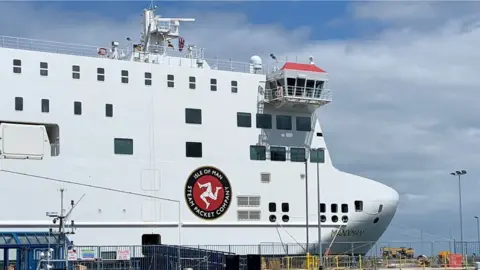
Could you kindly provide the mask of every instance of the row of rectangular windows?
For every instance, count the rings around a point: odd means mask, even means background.
[[[13,73],[18,74],[22,74],[22,65],[20,59],[13,59]],[[129,70],[121,70],[120,75],[120,82],[124,84],[129,84]],[[48,76],[48,62],[40,62],[40,76]],[[76,65],[72,65],[72,79],[80,79],[80,66]],[[152,85],[152,73],[148,72],[144,72],[144,83],[147,87]],[[171,88],[175,88],[175,80],[173,74],[167,74],[167,87]],[[97,70],[97,81],[105,81],[105,69],[98,67]],[[217,91],[218,88],[217,83],[217,79],[211,77],[210,82],[210,91]],[[238,93],[238,81],[232,80],[230,83],[231,93]],[[196,90],[196,77],[192,76],[189,76],[189,89]]]
[[[202,124],[202,113],[201,109],[195,108],[185,108],[185,122],[189,124]],[[272,129],[272,114],[262,114],[256,113],[256,127],[263,129]],[[292,130],[292,116],[286,115],[276,115],[276,128],[280,130]],[[252,117],[251,113],[241,112],[237,112],[237,127],[252,127]],[[296,131],[311,131],[311,117],[304,117],[296,116]]]
[[[18,111],[23,111],[24,107],[24,102],[23,97],[15,97],[15,110]],[[49,107],[50,103],[48,99],[41,99],[41,112],[45,113],[49,113],[50,112],[50,108]],[[81,115],[82,113],[82,103],[78,101],[74,101],[74,115]],[[105,116],[108,117],[113,117],[113,105],[111,104],[105,104]]]
[[[124,154],[133,155],[133,139],[127,139],[115,138],[115,154]],[[203,155],[202,142],[186,142],[186,157],[201,158]],[[291,147],[290,150],[291,154],[289,159],[293,162],[306,162],[306,153],[305,148],[295,148]],[[270,147],[272,161],[286,161],[285,151],[285,147]],[[311,149],[310,156],[310,162],[315,163],[324,163],[324,149]],[[251,146],[250,150],[251,150],[250,154],[251,160],[265,160],[265,158],[259,159],[258,151],[252,154],[252,149],[255,149],[259,147],[265,147],[263,146]],[[283,149],[283,152],[279,152],[278,149]],[[272,153],[272,148],[274,150]],[[265,155],[263,153],[263,158]]]
[[[185,113],[185,119],[186,123],[193,124],[202,124],[201,109],[186,108]],[[251,113],[237,113],[237,127],[251,127]],[[310,131],[310,117],[296,117],[296,123],[297,131]],[[286,129],[286,127],[291,127],[291,116],[277,115],[277,129]],[[23,111],[23,97],[15,97],[15,111]],[[82,103],[78,101],[74,101],[74,115],[82,115]],[[49,112],[49,99],[41,99],[41,111],[47,113]],[[113,104],[106,104],[106,117],[113,117]],[[267,114],[257,114],[257,128],[265,128],[264,122],[258,121],[259,117],[261,119]],[[289,123],[289,125],[285,125],[285,123]],[[271,127],[271,122],[270,123],[270,129]],[[269,115],[271,120],[271,115]]]

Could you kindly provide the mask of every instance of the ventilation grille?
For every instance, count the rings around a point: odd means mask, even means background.
[[[257,211],[251,210],[250,211],[246,210],[239,210],[237,213],[237,217],[239,221],[245,221],[256,220],[260,220],[261,215],[261,211]]]
[[[271,176],[270,173],[261,173],[261,183],[269,183],[270,181]]]
[[[237,196],[237,205],[240,207],[259,207],[260,205],[260,196]]]

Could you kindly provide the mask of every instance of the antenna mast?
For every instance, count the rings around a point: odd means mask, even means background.
[[[65,189],[61,187],[60,192],[60,196],[61,200],[60,205],[60,214],[56,212],[48,212],[45,214],[49,217],[53,218],[53,224],[59,223],[58,232],[53,232],[53,228],[50,228],[50,233],[59,235],[59,243],[63,243],[64,253],[65,259],[67,258],[68,247],[71,243],[67,242],[67,235],[75,234],[75,227],[74,220],[71,220],[70,225],[70,231],[66,231],[66,223],[69,217],[74,209],[79,203],[83,198],[86,194],[83,194],[76,204],[72,199],[70,202],[71,209],[65,214],[64,203],[64,195]],[[68,262],[66,259],[65,262],[67,267]]]

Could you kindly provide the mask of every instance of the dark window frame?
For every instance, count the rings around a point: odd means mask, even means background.
[[[144,82],[146,86],[152,86],[152,80],[153,82],[152,73],[150,72],[145,72],[144,75]]]
[[[49,113],[49,99],[41,99],[41,112],[44,113]]]
[[[193,108],[186,108],[185,111],[185,123],[190,124],[197,124],[201,125],[202,123],[202,111],[201,109]]]
[[[251,113],[241,112],[237,112],[237,127],[245,127],[250,128],[252,125],[252,118]]]
[[[305,148],[295,147],[291,147],[290,150],[290,161],[293,162],[305,162],[306,158],[306,150]]]
[[[170,88],[174,88],[175,86],[175,76],[172,74],[167,74],[167,87]]]
[[[265,146],[255,145],[250,145],[250,160],[262,161],[266,160],[266,152],[267,150]]]
[[[119,155],[133,155],[134,151],[133,146],[133,139],[129,138],[114,138],[114,154]],[[120,147],[124,147],[126,146],[132,149],[126,149],[130,151],[119,151],[122,150]],[[126,145],[119,145],[119,143],[129,143]]]
[[[269,208],[269,212],[271,213],[275,213],[277,209],[276,208],[276,203],[274,202],[270,202],[268,208]]]
[[[313,148],[311,149],[310,150],[310,162],[313,163],[325,163],[325,149],[321,148]]]
[[[280,146],[270,146],[270,160],[273,161],[279,161],[281,162],[286,161],[286,147]]]
[[[256,128],[267,129],[272,129],[272,115],[270,114],[263,114],[257,113],[256,116]]]
[[[238,93],[238,81],[234,80],[232,80],[231,83],[231,92],[234,93]]]
[[[355,209],[356,212],[363,212],[363,201],[359,200],[355,200],[357,201],[354,201]]]
[[[103,81],[105,81],[105,69],[103,68],[97,67],[97,81],[105,82]]]
[[[200,142],[186,142],[185,147],[185,155],[186,157],[195,158],[202,158],[203,156],[203,144]],[[195,149],[195,147],[200,147],[199,148]],[[198,149],[199,151],[199,153],[198,153]],[[197,153],[195,153],[196,151]]]
[[[82,115],[82,103],[79,101],[74,101],[74,115]]]
[[[24,101],[23,97],[15,97],[15,111],[23,111],[24,107]]]
[[[213,91],[217,91],[217,79],[213,78],[211,78],[210,81],[210,90]]]
[[[334,203],[332,203],[331,206],[331,213],[338,213],[338,204]]]
[[[194,90],[196,89],[196,77],[192,76],[189,76],[189,89]]]
[[[344,213],[348,213],[348,204],[341,204],[341,212]]]
[[[299,131],[303,131],[308,132],[312,131],[311,117],[303,117],[297,116],[296,119],[296,130]],[[306,122],[302,122],[304,121],[308,121],[308,127]]]
[[[326,213],[326,204],[324,203],[320,203],[320,212],[322,213]]]
[[[105,104],[105,116],[108,117],[113,117],[113,104],[107,104],[109,103]]]
[[[290,208],[289,210],[289,203],[284,202],[284,203],[281,204],[282,213],[283,212],[289,212]]]
[[[276,115],[276,129],[279,130],[292,130],[292,117],[287,115]]]

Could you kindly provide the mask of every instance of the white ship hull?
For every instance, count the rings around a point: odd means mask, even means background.
[[[304,88],[292,89],[279,87],[275,94],[288,96],[280,104],[267,95],[266,75],[253,73],[255,63],[245,73],[221,70],[220,65],[213,69],[203,58],[179,57],[141,53],[119,60],[118,55],[110,59],[68,55],[69,51],[59,43],[52,43],[50,47],[37,48],[38,41],[0,37],[0,69],[2,88],[0,92],[0,177],[2,184],[0,199],[4,206],[0,228],[6,231],[28,230],[33,232],[57,227],[45,213],[60,210],[60,189],[64,189],[65,207],[68,212],[70,199],[78,203],[67,222],[75,221],[76,234],[69,237],[77,245],[142,245],[142,234],[160,234],[163,244],[222,246],[236,253],[251,252],[235,245],[262,246],[262,253],[280,253],[285,251],[280,244],[303,244],[307,242],[305,226],[308,206],[309,243],[316,243],[318,238],[318,212],[317,193],[319,189],[322,206],[322,241],[324,248],[335,254],[365,254],[381,236],[391,222],[397,208],[398,192],[372,180],[338,171],[333,165],[314,109],[331,101],[329,97],[313,96],[316,90],[326,94],[327,89],[317,88],[310,93]],[[305,194],[305,163],[293,161],[293,147],[324,149],[325,162],[317,165],[308,161],[308,203]],[[275,127],[255,128],[255,114],[290,117],[297,129],[283,130]],[[209,166],[222,174],[213,176],[222,188],[220,200],[211,190],[208,195],[205,184],[191,174]],[[271,150],[274,145],[289,148],[284,161],[274,161],[270,152],[263,158],[252,157],[251,146],[261,146]],[[201,142],[203,149],[198,158],[186,157],[186,142]],[[130,154],[117,154],[116,138],[127,138],[133,142]],[[186,107],[201,110],[200,124],[186,124]],[[237,127],[238,112],[251,113],[251,127]],[[317,67],[312,81],[323,85],[328,77]],[[311,120],[311,130],[299,131],[297,118]],[[295,74],[285,69],[274,73],[284,79]],[[215,209],[208,213],[205,203],[211,203]],[[66,52],[65,54],[44,52],[54,47],[53,52]],[[44,100],[49,100],[49,109],[45,109]],[[80,114],[75,103],[81,102]],[[111,116],[106,112],[109,103]],[[261,100],[271,98],[271,103]],[[317,175],[321,183],[317,187]]]

